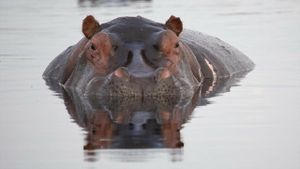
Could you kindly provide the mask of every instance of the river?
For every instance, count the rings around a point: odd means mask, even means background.
[[[0,168],[7,169],[58,168],[88,169],[101,168],[160,168],[181,169],[185,168],[226,169],[300,169],[300,30],[300,1],[294,0],[253,0],[249,1],[235,0],[175,0],[171,1],[161,0],[66,0],[62,1],[18,0],[8,1],[0,0],[0,7]],[[67,111],[63,99],[59,98],[56,93],[50,90],[42,78],[42,73],[51,60],[66,48],[82,38],[81,27],[82,19],[89,14],[93,15],[102,23],[106,22],[121,16],[135,16],[139,15],[160,22],[164,22],[172,15],[179,16],[183,22],[185,28],[196,30],[215,36],[233,45],[251,58],[256,65],[255,69],[228,91],[207,99],[208,104],[196,107],[180,131],[183,148],[124,148],[84,150],[86,143],[86,132]]]

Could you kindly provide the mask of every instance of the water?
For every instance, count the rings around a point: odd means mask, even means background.
[[[10,169],[27,168],[153,168],[157,167],[166,168],[249,168],[279,169],[283,168],[294,169],[300,168],[300,114],[299,110],[300,90],[300,32],[300,2],[295,0],[270,0],[258,1],[222,0],[207,1],[203,0],[169,1],[123,1],[119,0],[109,1],[81,1],[69,0],[61,1],[15,0],[15,1],[0,1],[0,108],[0,130],[1,134],[0,145],[0,168]],[[54,92],[50,91],[41,77],[42,72],[50,61],[68,46],[75,43],[82,37],[81,31],[81,21],[87,14],[93,14],[101,22],[105,22],[120,16],[133,16],[140,15],[156,21],[165,22],[171,14],[181,17],[185,27],[216,36],[235,46],[249,56],[256,64],[255,70],[249,73],[246,78],[230,89],[230,91],[208,99],[210,104],[196,108],[187,123],[182,124],[181,137],[184,147],[180,149],[110,149],[91,151],[84,151],[86,132],[70,117],[62,99],[58,98]]]

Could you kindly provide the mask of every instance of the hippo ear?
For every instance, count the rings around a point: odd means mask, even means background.
[[[177,36],[181,33],[183,29],[183,25],[179,17],[176,17],[172,15],[166,22],[165,24],[167,28],[171,30],[176,33]]]
[[[98,22],[92,15],[90,15],[86,17],[83,21],[82,27],[82,31],[86,38],[90,39],[95,33],[101,30],[100,24]]]

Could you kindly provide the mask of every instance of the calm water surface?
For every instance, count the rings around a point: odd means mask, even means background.
[[[92,1],[84,0],[47,1],[31,0],[23,0],[5,1],[1,0],[0,5],[0,130],[1,134],[0,145],[0,168],[6,169],[59,168],[128,168],[214,168],[239,169],[243,168],[272,169],[300,169],[300,163],[300,32],[300,2],[296,0],[254,0],[250,1],[230,0],[218,0],[210,1],[200,0],[146,1],[96,0]],[[171,14],[181,17],[185,27],[216,36],[228,42],[248,55],[256,64],[255,70],[249,73],[246,78],[230,89],[230,91],[208,99],[210,104],[196,108],[188,121],[181,130],[181,140],[185,146],[180,149],[111,149],[88,151],[83,148],[86,143],[86,133],[69,115],[63,100],[56,96],[45,84],[41,76],[44,69],[51,60],[68,46],[77,42],[82,37],[81,28],[81,21],[88,13],[96,16],[100,22],[105,22],[120,16],[133,16],[140,15],[156,21],[165,22]]]

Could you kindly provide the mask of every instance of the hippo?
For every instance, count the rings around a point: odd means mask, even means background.
[[[172,15],[165,23],[159,23],[139,16],[135,17],[120,17],[105,23],[100,24],[93,16],[89,15],[83,20],[82,27],[82,32],[84,36],[77,44],[69,47],[55,58],[48,66],[43,74],[44,80],[59,84],[65,89],[79,91],[85,95],[110,96],[119,96],[124,97],[131,96],[144,98],[147,97],[184,96],[193,96],[200,86],[204,83],[216,84],[221,80],[235,76],[243,73],[248,72],[254,68],[254,63],[244,54],[235,48],[218,38],[195,31],[187,29],[183,29],[183,24],[180,18]]]

